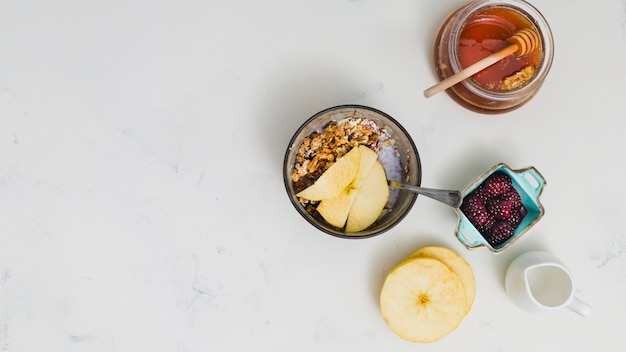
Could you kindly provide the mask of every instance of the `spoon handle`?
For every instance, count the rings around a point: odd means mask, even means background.
[[[461,192],[454,190],[445,190],[425,188],[396,182],[392,181],[388,181],[389,186],[400,189],[406,190],[420,194],[439,201],[444,203],[455,208],[457,208],[461,205],[462,201],[462,196]]]

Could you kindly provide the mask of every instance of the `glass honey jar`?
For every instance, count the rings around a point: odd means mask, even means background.
[[[535,7],[523,0],[476,0],[462,7],[450,15],[444,22],[439,31],[435,41],[434,56],[438,78],[442,80],[451,76],[483,58],[510,45],[507,41],[515,32],[528,28],[536,32],[540,40],[539,45],[528,54],[518,57],[511,55],[493,65],[454,85],[448,89],[449,95],[461,105],[473,111],[491,114],[508,112],[525,104],[539,91],[552,65],[554,50],[553,37],[547,21]]]

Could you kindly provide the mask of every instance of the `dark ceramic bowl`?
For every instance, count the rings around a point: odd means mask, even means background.
[[[383,112],[369,107],[356,105],[342,105],[323,110],[310,117],[295,133],[288,145],[284,159],[283,172],[285,187],[292,204],[300,215],[316,228],[327,234],[343,238],[367,238],[381,234],[398,224],[410,211],[417,197],[415,193],[390,189],[389,199],[387,205],[376,222],[361,232],[350,233],[329,224],[317,213],[312,214],[308,212],[302,202],[295,194],[293,178],[293,172],[299,148],[305,138],[314,132],[320,132],[330,121],[340,121],[351,117],[368,119],[387,132],[381,138],[390,140],[394,143],[383,143],[384,147],[379,153],[379,157],[389,180],[406,183],[417,186],[421,184],[421,166],[418,151],[413,141],[405,129],[395,120]]]

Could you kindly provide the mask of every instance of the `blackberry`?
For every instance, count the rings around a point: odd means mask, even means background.
[[[487,200],[486,207],[487,211],[497,219],[503,220],[508,219],[511,215],[511,210],[513,209],[512,204],[514,204],[510,201],[501,197],[495,197]]]
[[[460,210],[464,211],[464,212],[477,207],[481,207],[484,206],[484,200],[480,199],[481,198],[476,197],[474,193],[470,193],[464,197],[460,206]]]
[[[485,235],[485,238],[491,246],[495,247],[500,245],[513,236],[514,229],[509,222],[503,221],[499,221],[495,223]]]
[[[521,208],[515,209],[514,208],[511,212],[510,219],[509,217],[508,221],[514,229],[517,228],[524,218],[528,212],[527,212],[526,208],[522,205]]]
[[[512,182],[509,176],[499,170],[489,176],[484,182],[486,192],[491,196],[497,196],[502,195],[508,192],[512,189]]]
[[[482,183],[472,191],[471,196],[479,198],[485,201],[490,197],[489,193],[487,191],[486,187],[484,183]]]
[[[464,198],[460,208],[462,211],[485,207],[485,199],[478,197],[476,193],[472,192]]]
[[[519,209],[524,206],[523,205],[520,194],[514,189],[512,188],[509,192],[505,193],[502,197],[507,200],[511,202],[513,210],[514,209]]]
[[[492,216],[488,214],[487,215],[482,217],[477,221],[473,224],[480,233],[485,233],[490,230],[492,226],[496,223],[496,219]]]
[[[490,226],[489,224],[490,218],[488,214],[487,210],[485,206],[485,200],[478,196],[476,193],[472,192],[472,193],[465,197],[460,208],[467,218],[479,231]]]

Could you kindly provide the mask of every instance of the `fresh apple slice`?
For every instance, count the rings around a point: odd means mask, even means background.
[[[376,161],[363,182],[356,195],[348,216],[345,228],[346,232],[358,232],[363,230],[375,222],[379,217],[388,201],[389,195],[389,188],[387,183],[386,174],[384,169],[380,162]]]
[[[380,296],[380,305],[382,317],[391,330],[405,340],[416,342],[433,342],[442,338],[457,328],[465,316],[466,302],[465,290],[459,276],[447,266],[437,259],[425,257],[417,257],[402,262],[388,274],[383,284]]]
[[[361,157],[359,148],[352,148],[349,152],[339,158],[318,178],[314,184],[295,195],[306,200],[317,201],[332,198],[340,194],[353,180],[359,168],[360,161]]]
[[[358,170],[352,182],[336,197],[322,200],[316,209],[324,219],[330,224],[339,228],[343,228],[346,222],[349,213],[355,198],[363,182],[378,159],[378,154],[366,146],[362,145],[358,147],[361,157]]]
[[[463,284],[465,290],[467,301],[466,315],[469,312],[474,302],[476,291],[476,284],[474,274],[472,268],[468,262],[451,249],[443,247],[433,246],[427,246],[419,249],[406,259],[407,260],[418,257],[429,257],[439,260],[446,265],[459,276]]]

